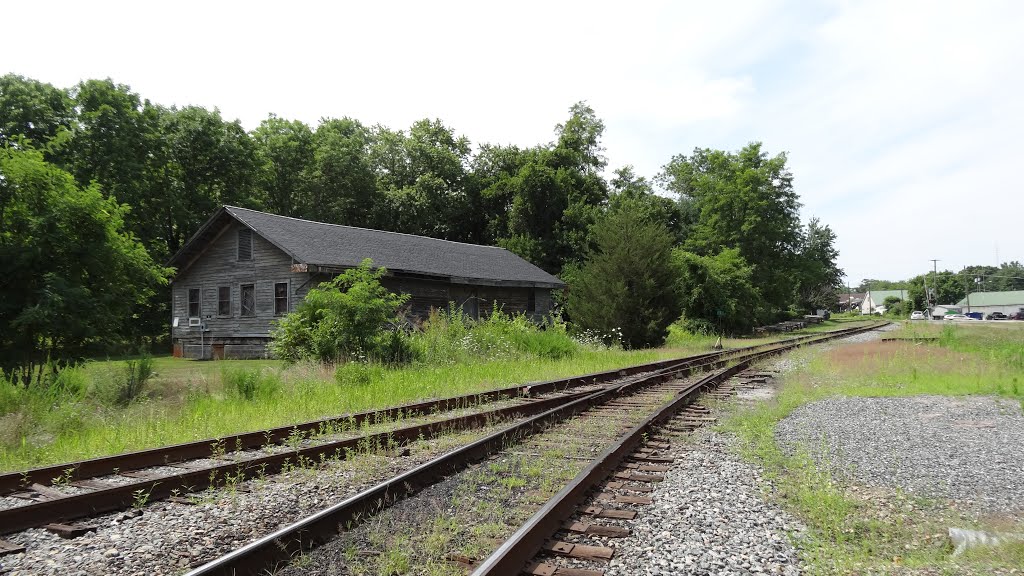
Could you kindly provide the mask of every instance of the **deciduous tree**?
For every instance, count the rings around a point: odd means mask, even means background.
[[[46,363],[64,364],[82,359],[89,350],[102,350],[101,346],[119,337],[157,287],[165,283],[167,271],[155,264],[143,245],[125,231],[124,218],[130,209],[103,195],[97,186],[79,187],[71,175],[46,162],[39,151],[18,149],[0,148],[0,260],[5,264],[0,293],[0,366],[26,383],[41,379]]]

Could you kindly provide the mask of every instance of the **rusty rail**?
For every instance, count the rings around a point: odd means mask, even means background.
[[[494,576],[520,573],[527,564],[540,553],[545,542],[562,527],[588,495],[620,466],[626,458],[640,446],[645,436],[653,432],[655,427],[673,417],[678,410],[693,402],[700,393],[723,382],[761,360],[779,353],[779,351],[767,351],[754,354],[730,367],[706,376],[680,393],[635,427],[620,440],[608,448],[590,465],[578,474],[570,483],[551,499],[492,554],[473,571],[471,576]],[[848,329],[837,333],[830,333],[813,343],[823,342],[877,328],[879,325]]]
[[[567,403],[550,409],[394,477],[315,514],[290,525],[191,571],[185,576],[238,575],[272,572],[301,552],[330,539],[342,530],[354,525],[393,503],[445,478],[529,435],[543,430],[552,423],[560,421],[633,390],[691,373],[699,368],[718,368],[729,363],[732,359],[712,359],[707,363],[663,369],[629,383],[609,387],[584,395]],[[765,351],[749,353],[740,363],[748,364],[802,345],[850,335],[878,326],[870,326],[813,335],[750,348],[776,347]],[[512,571],[495,571],[490,574],[515,574],[525,564],[525,560]],[[558,507],[549,503],[544,509]],[[705,386],[698,383],[695,389]]]
[[[290,466],[316,463],[327,458],[343,458],[361,446],[401,446],[417,440],[433,438],[453,431],[477,428],[495,422],[534,415],[571,402],[590,393],[584,391],[564,395],[405,427],[297,448],[287,451],[238,460],[229,460],[217,465],[198,468],[171,464],[182,469],[182,473],[142,479],[130,483],[90,490],[85,492],[0,510],[0,534],[8,534],[54,522],[63,522],[131,507],[141,493],[150,502],[223,484],[229,478],[236,480],[277,473]],[[530,385],[530,393],[557,391],[568,383],[568,389],[604,380],[611,380],[638,373],[705,369],[723,364],[735,351],[731,350],[663,361],[612,371]],[[394,413],[395,409],[387,409],[380,413]],[[523,389],[519,387],[502,391]]]

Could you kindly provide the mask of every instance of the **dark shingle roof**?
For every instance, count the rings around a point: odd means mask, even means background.
[[[226,205],[223,210],[287,253],[297,262],[313,266],[332,267],[354,267],[366,258],[371,258],[375,266],[383,266],[391,272],[404,272],[494,284],[559,288],[565,286],[559,279],[503,248],[469,244],[406,234],[331,224],[280,216]],[[210,223],[222,214],[219,210]]]

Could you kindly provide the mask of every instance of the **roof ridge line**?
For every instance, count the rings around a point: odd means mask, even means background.
[[[316,224],[339,227],[405,236],[416,238],[421,238],[467,246],[498,249],[508,251],[506,248],[484,244],[475,244],[466,242],[462,242],[428,236],[362,227],[323,222],[265,212],[257,210],[225,204],[223,207],[230,210],[243,210],[271,216],[281,218]]]

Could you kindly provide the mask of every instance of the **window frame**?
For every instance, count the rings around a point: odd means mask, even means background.
[[[245,226],[238,228],[236,243],[236,260],[239,262],[250,262],[254,260],[254,248],[253,231]],[[248,258],[242,258],[243,235],[247,237],[248,243]]]
[[[290,286],[288,281],[274,282],[274,316],[281,316],[285,315],[289,312],[290,294]],[[282,297],[278,296],[277,290],[279,286],[284,286],[284,294],[283,298],[284,304],[283,311],[279,310],[278,304]]]
[[[255,283],[247,283],[243,284],[240,284],[240,317],[256,317],[257,313],[257,308],[256,287]],[[252,305],[247,314],[245,304],[245,292],[246,288],[250,288],[252,291]]]
[[[187,317],[192,318],[201,318],[202,314],[202,292],[201,288],[188,287],[187,290]],[[195,314],[191,313],[195,305],[196,312]],[[197,295],[196,298],[193,302],[193,294]]]
[[[225,318],[231,317],[231,286],[218,286],[218,305],[217,309],[218,313],[218,317]],[[223,298],[225,290],[227,294],[227,299]],[[223,307],[226,303],[226,313]]]

